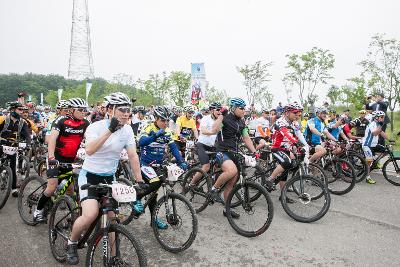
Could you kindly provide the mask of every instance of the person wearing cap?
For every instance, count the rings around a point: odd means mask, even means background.
[[[356,137],[360,138],[364,137],[366,128],[370,122],[366,117],[367,113],[366,110],[360,110],[359,113],[359,117],[352,121],[352,123],[354,126],[356,130]]]
[[[0,138],[1,136],[0,146],[2,145],[14,147],[18,147],[18,143],[21,139],[26,141],[27,145],[30,145],[31,140],[30,135],[28,130],[28,126],[22,116],[24,110],[22,104],[18,102],[10,102],[8,104],[10,113],[8,116],[4,116],[0,117]],[[12,197],[18,197],[17,183],[16,162],[16,154],[7,156],[10,160],[10,166],[12,170],[13,175],[12,186]],[[0,149],[0,157],[2,154],[4,150]]]
[[[303,118],[301,122],[301,132],[304,132],[305,128],[306,128],[309,117],[309,113],[304,113]]]
[[[138,106],[137,108],[136,106],[137,112],[137,113],[133,115],[132,116],[130,124],[135,135],[136,136],[138,136],[144,125],[145,121],[146,110],[144,106]]]
[[[270,126],[268,118],[269,116],[269,110],[263,108],[261,117],[256,120],[255,119],[256,128],[254,141],[256,145],[257,145],[256,150],[258,150],[267,145],[267,141],[269,140],[271,134],[270,130]]]

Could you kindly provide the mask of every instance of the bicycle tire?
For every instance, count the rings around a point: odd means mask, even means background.
[[[399,180],[397,181],[392,180],[388,174],[387,168],[389,163],[395,161],[400,169],[400,157],[393,157],[393,160],[389,158],[384,164],[382,168],[382,172],[385,179],[390,183],[396,186],[400,186],[400,176],[399,178],[398,176]],[[399,176],[400,175],[396,170],[396,174]],[[399,161],[398,163],[396,162]]]
[[[207,198],[207,194],[212,186],[207,183],[209,183],[207,175],[201,168],[191,168],[184,176],[182,184],[181,194],[187,198],[191,202],[197,214],[201,212],[208,206],[209,202]],[[201,173],[201,176],[196,184],[196,188],[190,188],[188,187],[193,177],[196,173]],[[197,206],[197,199],[199,199]]]
[[[104,229],[100,228],[95,237],[89,244],[87,251],[86,260],[86,266],[99,266],[99,261],[105,266],[110,266],[104,260],[104,256],[102,250],[101,253],[102,259],[96,262],[94,258],[95,256],[96,248],[102,249],[103,245],[101,241],[104,235],[104,231],[107,231],[107,233],[113,233],[118,236],[123,235],[127,238],[132,245],[136,253],[138,260],[138,264],[143,267],[147,266],[147,258],[143,247],[141,243],[137,240],[135,236],[130,233],[126,228],[118,224],[112,224],[108,226],[110,227]],[[120,253],[120,251],[117,252]]]
[[[229,223],[234,230],[239,234],[246,237],[255,237],[260,235],[264,233],[269,227],[272,221],[274,212],[272,199],[271,200],[267,191],[264,187],[259,184],[255,182],[250,181],[246,181],[238,184],[237,183],[229,195],[226,202],[226,215]],[[231,211],[231,202],[234,195],[243,188],[244,190],[243,195],[245,199],[242,199],[240,205],[244,208],[246,215],[253,215],[255,209],[252,208],[256,205],[256,201],[260,201],[262,202],[260,207],[265,207],[265,202],[260,200],[263,195],[266,201],[267,219],[264,223],[264,218],[260,228],[253,230],[246,230],[242,228],[238,224],[239,219],[233,219]],[[259,190],[259,195],[258,199],[254,200],[250,197],[246,197],[247,192],[248,192],[250,187],[254,190]],[[249,206],[253,203],[253,207]],[[240,216],[243,217],[243,215]]]
[[[10,194],[12,189],[12,186],[13,176],[11,168],[8,166],[1,166],[0,169],[0,193],[1,191],[0,198],[0,209],[2,209],[5,205],[8,200]]]
[[[365,180],[369,172],[369,168],[367,163],[365,157],[364,157],[355,151],[348,151],[348,156],[345,155],[347,154],[343,154],[341,158],[350,162],[353,166],[356,172],[356,183],[358,183]],[[359,164],[355,164],[354,157],[358,159],[356,160],[360,163]]]
[[[356,172],[353,166],[347,161],[339,158],[336,158],[331,161],[325,165],[324,169],[327,175],[328,179],[328,188],[330,193],[337,195],[343,195],[348,193],[354,188],[356,181]],[[339,185],[341,185],[339,189]]]
[[[25,178],[29,177],[30,171],[30,162],[28,157],[23,155],[21,156],[19,156],[19,160],[22,160],[22,162],[25,162],[25,165],[20,164],[22,165],[21,170],[21,175],[22,175],[25,177],[21,180],[27,179]]]
[[[309,169],[307,175],[310,175],[318,179],[324,184],[327,189],[328,187],[328,179],[324,170],[321,166],[315,163],[309,163],[308,165]],[[314,196],[311,197],[311,200],[316,200],[323,196],[324,194],[322,190],[318,195]],[[292,189],[298,194],[296,195],[300,195],[298,188],[293,186]],[[299,170],[293,175],[295,176],[299,176],[300,174]],[[319,173],[319,174],[316,173],[320,172]],[[313,168],[314,170],[311,169]]]
[[[72,230],[73,224],[77,217],[76,210],[76,204],[74,200],[68,195],[64,195],[59,197],[53,205],[49,218],[48,222],[49,228],[48,234],[49,238],[49,243],[53,257],[59,262],[63,263],[66,259],[66,249],[68,242],[68,238]],[[66,221],[61,222],[61,220],[57,221],[56,217],[58,209],[62,203],[65,203],[66,209],[60,209],[60,212],[68,213],[61,218]],[[61,245],[61,249],[58,249],[56,245],[56,241],[61,239],[62,244]],[[62,235],[59,231],[63,231]],[[60,229],[58,226],[65,229]],[[69,232],[65,231],[62,230],[69,230]],[[62,225],[57,225],[61,223]]]
[[[168,251],[174,253],[182,252],[190,247],[194,241],[197,235],[198,229],[198,221],[196,213],[194,209],[188,200],[183,195],[172,192],[162,197],[158,200],[155,208],[152,214],[151,223],[152,221],[152,226],[156,239],[163,248]],[[184,239],[182,243],[175,246],[175,244],[172,245],[166,242],[167,238],[161,237],[162,233],[165,233],[171,229],[176,229],[180,230],[183,224],[182,219],[182,210],[177,211],[176,204],[177,200],[181,201],[188,212],[190,217],[191,224],[192,225],[188,228],[192,230],[185,241]],[[170,199],[171,201],[171,207],[174,213],[165,214],[166,216],[165,220],[168,225],[168,229],[159,230],[155,222],[158,217],[161,207],[168,205]],[[176,236],[171,239],[177,240]],[[181,236],[182,236],[182,233],[177,233]]]
[[[33,212],[42,193],[46,189],[47,183],[42,177],[37,175],[33,175],[24,180],[20,187],[18,199],[18,210],[21,218],[27,225],[33,226],[37,224],[37,222],[33,220]],[[36,181],[38,185],[34,186],[34,189],[32,193],[26,191],[27,185]],[[24,214],[23,209],[25,204],[28,204],[29,212],[27,213],[32,215],[28,217],[28,216]],[[25,195],[31,199],[24,200]],[[33,195],[31,194],[36,193]]]
[[[328,190],[322,181],[309,175],[303,175],[299,176],[295,176],[291,178],[286,182],[284,187],[281,192],[281,203],[283,208],[288,215],[295,220],[301,222],[306,223],[310,223],[316,221],[320,219],[328,212],[330,205],[331,201],[330,194]],[[303,189],[297,192],[300,192],[304,190],[304,184],[313,185],[311,186],[318,187],[324,194],[324,201],[320,198],[313,200],[309,193],[304,192],[300,194],[295,192],[294,196],[298,198],[299,202],[294,199],[295,203],[288,203],[287,199],[290,198],[288,188],[293,187],[294,189],[296,182],[300,182],[300,187],[303,186]],[[294,205],[298,203],[307,205],[314,202],[311,201],[321,201],[323,205],[318,211],[315,215],[306,217],[301,215],[296,214],[293,210]],[[315,207],[315,205],[310,205],[311,208]]]

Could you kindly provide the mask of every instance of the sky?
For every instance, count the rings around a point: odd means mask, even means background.
[[[280,101],[287,102],[282,79],[286,72],[287,54],[302,53],[311,50],[314,46],[329,50],[335,57],[335,67],[331,73],[335,78],[329,84],[344,85],[346,80],[359,74],[361,69],[357,64],[366,57],[371,37],[377,33],[385,33],[388,38],[400,39],[400,1],[392,0],[338,0],[334,1],[320,0],[204,0],[200,1],[188,0],[89,0],[90,30],[95,76],[111,80],[113,76],[119,73],[131,74],[136,78],[146,78],[149,74],[180,70],[190,72],[190,64],[204,62],[207,79],[211,86],[226,90],[229,96],[246,97],[242,76],[237,72],[236,67],[254,63],[258,60],[273,62],[270,72],[272,76],[268,86],[274,97],[274,106]],[[22,73],[29,72],[45,74],[53,73],[67,76],[72,22],[72,0],[0,0],[0,73]],[[321,103],[325,98],[327,86],[318,86]],[[291,98],[296,99],[296,87]]]

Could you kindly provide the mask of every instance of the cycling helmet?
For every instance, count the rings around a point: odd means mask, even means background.
[[[243,107],[243,109],[246,105],[245,101],[243,99],[239,98],[231,98],[229,101],[230,108],[231,107]]]
[[[119,92],[116,92],[104,97],[105,100],[109,102],[107,103],[110,105],[131,105],[132,103],[128,96],[123,93]]]
[[[296,102],[292,103],[290,103],[285,106],[284,109],[286,111],[303,111],[303,109],[304,109],[302,105]]]
[[[35,103],[31,102],[29,102],[25,105],[29,108],[34,108],[36,106]]]
[[[138,106],[137,109],[138,112],[143,112],[141,113],[146,112],[145,107],[143,106]]]
[[[56,108],[57,109],[65,109],[69,107],[69,104],[67,100],[61,100],[61,101],[57,103]]]
[[[9,110],[18,108],[24,106],[19,102],[16,101],[12,102],[8,102],[7,105],[9,109]]]
[[[309,113],[304,113],[303,117],[309,117]]]
[[[44,109],[51,109],[51,106],[45,106]]]
[[[160,106],[158,106],[154,108],[154,116],[157,118],[165,119],[169,119],[170,115],[170,113],[168,109],[168,108]]]
[[[262,108],[262,113],[269,113],[269,109],[267,108]]]
[[[221,103],[217,102],[215,102],[213,103],[209,106],[210,111],[212,109],[221,109],[222,107]]]
[[[376,111],[372,112],[372,114],[373,118],[377,118],[380,117],[385,116],[385,112],[381,111]]]
[[[323,113],[328,113],[328,110],[324,107],[317,107],[316,109],[315,107],[315,112],[316,114]]]
[[[88,104],[87,103],[84,99],[80,98],[72,98],[68,100],[69,103],[69,107],[74,108],[88,108]]]
[[[185,106],[183,109],[183,110],[186,114],[187,112],[192,113],[194,112],[194,108],[191,106]]]
[[[131,113],[136,114],[138,111],[137,107],[133,107],[131,110]]]
[[[175,112],[178,113],[182,113],[183,109],[182,108],[178,106],[178,107],[175,108]]]

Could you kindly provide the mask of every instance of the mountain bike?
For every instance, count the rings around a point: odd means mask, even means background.
[[[237,156],[239,161],[238,172],[239,176],[236,184],[225,201],[226,216],[232,228],[239,234],[246,237],[254,237],[263,234],[269,227],[272,221],[274,212],[273,208],[273,204],[266,189],[262,186],[251,179],[256,179],[252,176],[248,177],[247,169],[255,167],[256,163],[254,158],[241,152],[229,152]],[[182,182],[182,190],[181,194],[187,196],[192,203],[196,206],[196,211],[199,213],[204,210],[207,206],[215,204],[209,193],[215,181],[222,172],[216,166],[215,152],[207,152],[211,158],[210,162],[211,164],[210,172],[206,173],[200,168],[191,168],[185,175]],[[235,207],[235,212],[239,213],[240,218],[233,219],[231,211]],[[191,182],[195,176],[199,179],[192,185]],[[225,183],[220,190],[221,193],[226,185]],[[254,173],[255,177],[258,174]]]
[[[371,165],[370,170],[379,169],[378,166],[379,161],[384,158],[388,156],[388,158],[384,163],[382,167],[382,173],[386,180],[390,183],[397,186],[400,186],[400,157],[395,157],[393,153],[393,146],[396,142],[392,141],[385,145],[383,153],[381,153],[375,158],[374,159],[372,164]]]
[[[0,209],[3,208],[7,201],[9,197],[12,187],[13,175],[10,163],[10,159],[9,157],[14,155],[18,152],[18,147],[2,146],[0,144],[0,148],[3,152],[0,159],[1,162],[0,167]]]

